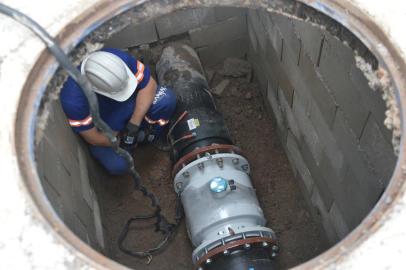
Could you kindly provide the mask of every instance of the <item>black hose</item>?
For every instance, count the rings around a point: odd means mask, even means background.
[[[69,59],[65,53],[52,37],[48,33],[45,29],[40,26],[37,22],[21,12],[1,3],[0,4],[0,13],[12,18],[32,31],[45,43],[48,49],[58,62],[79,85],[82,89],[88,101],[92,118],[95,126],[99,130],[108,138],[114,151],[121,156],[125,158],[129,165],[129,171],[134,181],[135,189],[141,191],[144,196],[149,198],[153,207],[155,208],[154,214],[147,216],[143,216],[131,218],[127,223],[128,224],[136,220],[148,218],[156,218],[156,222],[157,230],[165,232],[165,237],[161,243],[157,248],[153,248],[145,252],[131,252],[130,255],[138,257],[147,257],[163,248],[175,230],[167,230],[167,228],[162,228],[163,224],[167,227],[171,227],[164,224],[177,225],[168,223],[165,217],[161,216],[161,209],[157,197],[146,188],[142,184],[140,176],[135,168],[132,156],[125,150],[119,147],[119,141],[114,134],[113,130],[100,118],[99,109],[97,98],[95,94],[91,89],[90,83],[84,75],[82,75]],[[125,237],[121,238],[123,234],[119,238],[119,244],[120,250]],[[124,233],[125,229],[130,225],[126,225],[123,230]],[[123,252],[127,252],[122,249]]]

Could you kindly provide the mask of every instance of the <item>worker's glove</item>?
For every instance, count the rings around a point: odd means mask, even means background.
[[[133,145],[137,143],[137,139],[139,131],[139,126],[130,122],[129,121],[123,133],[122,138],[122,143],[126,145]]]

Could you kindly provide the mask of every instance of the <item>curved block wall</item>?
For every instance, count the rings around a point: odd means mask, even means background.
[[[72,231],[83,241],[99,251],[104,253],[106,249],[104,241],[104,229],[102,223],[102,209],[100,209],[98,194],[98,183],[106,179],[107,176],[102,169],[90,156],[83,142],[79,137],[75,135],[67,124],[67,120],[60,104],[59,100],[50,101],[47,105],[49,112],[49,118],[42,135],[37,135],[36,156],[37,167],[44,190],[49,200],[57,214]]]
[[[368,86],[368,82],[356,63],[356,54],[352,47],[367,60],[361,64],[374,64],[374,60],[353,35],[340,25],[330,25],[328,31],[307,22],[293,19],[277,14],[270,14],[263,10],[248,10],[248,30],[250,41],[248,57],[253,66],[266,103],[275,116],[280,137],[288,155],[293,170],[301,185],[304,195],[313,207],[315,216],[320,219],[327,234],[332,243],[341,239],[359,224],[376,203],[390,180],[396,160],[391,141],[391,133],[384,125],[386,107],[379,91],[374,91]],[[345,40],[344,44],[338,37]]]

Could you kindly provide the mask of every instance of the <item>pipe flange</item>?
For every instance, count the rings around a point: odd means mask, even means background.
[[[269,247],[270,246],[276,245],[276,238],[275,234],[271,229],[267,228],[262,228],[264,229],[253,231],[247,231],[235,233],[233,231],[233,234],[207,243],[202,244],[194,250],[192,257],[193,262],[198,266],[203,260],[203,258],[211,258],[217,254],[223,252],[227,250],[231,252],[231,249],[235,249],[239,246],[244,246],[244,244],[257,243],[252,239],[255,239],[260,242],[264,242],[269,243]],[[261,240],[267,240],[265,241],[259,241]],[[209,254],[211,256],[206,256]]]
[[[215,144],[216,145],[212,145],[204,147],[198,148],[184,156],[180,159],[177,162],[174,166],[172,172],[172,177],[174,178],[179,171],[185,166],[191,162],[203,156],[208,155],[222,153],[235,153],[240,155],[244,157],[243,153],[241,149],[233,145],[229,145]]]
[[[264,236],[262,237],[250,237],[243,239],[235,240],[207,251],[205,255],[198,259],[196,263],[196,270],[203,270],[205,265],[211,263],[216,257],[221,256],[226,256],[236,250],[247,249],[255,246],[265,248],[270,248],[269,252],[272,252],[271,255],[274,259],[279,251],[279,248],[274,237]]]

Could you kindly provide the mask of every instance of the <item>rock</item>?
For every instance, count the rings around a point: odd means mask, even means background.
[[[221,96],[224,91],[229,84],[230,82],[230,81],[226,79],[222,81],[217,85],[217,86],[212,89],[212,93],[218,96]]]
[[[245,95],[245,99],[250,100],[252,99],[252,93],[251,92],[247,92]]]
[[[251,67],[250,63],[244,60],[236,58],[227,58],[224,62],[223,70],[221,72],[222,75],[226,76],[237,77],[235,78],[240,77],[247,76],[247,77],[251,76]]]

